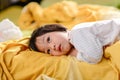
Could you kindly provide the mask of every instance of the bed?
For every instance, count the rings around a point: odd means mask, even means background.
[[[120,41],[118,41],[113,45],[109,47],[106,48],[104,54],[103,58],[101,62],[97,64],[90,64],[83,62],[78,61],[75,57],[69,56],[52,56],[38,52],[33,51],[29,49],[28,45],[28,41],[30,37],[31,36],[26,36],[19,40],[12,40],[5,42],[1,42],[0,45],[0,79],[3,80],[120,80]],[[28,31],[30,31],[29,35],[36,28],[41,25],[48,23],[57,23],[66,25],[67,28],[70,29],[76,24],[79,23],[84,22],[101,20],[115,18],[119,18],[120,14],[119,10],[113,7],[102,6],[98,5],[89,5],[87,4],[83,5],[79,5],[73,2],[66,1],[68,2],[61,2],[44,9],[45,8],[40,7],[37,3],[31,3],[27,5],[24,7],[18,20],[18,24],[23,32]],[[61,4],[64,8],[63,4],[66,5],[69,16],[64,17],[62,16],[66,14],[66,10],[63,10],[62,11]],[[73,12],[75,13],[70,13],[71,11],[71,5],[74,6]],[[60,19],[56,13],[57,11],[59,15],[60,14],[61,14],[61,19]],[[107,12],[103,14],[102,14],[104,10],[108,10],[108,14]],[[49,16],[54,15],[56,16],[51,17]],[[59,9],[61,9],[61,11],[59,12],[58,8]],[[51,13],[47,14],[47,12],[48,11]],[[114,16],[109,16],[112,15]]]

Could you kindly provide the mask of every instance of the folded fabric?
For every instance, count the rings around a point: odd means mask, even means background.
[[[22,38],[22,32],[19,28],[19,27],[16,26],[13,22],[8,19],[4,19],[4,20],[0,22],[0,42],[6,41],[9,40],[14,40]]]
[[[87,4],[82,4],[80,5],[78,4],[74,1],[61,1],[44,8],[39,4],[34,2],[32,2],[25,6],[22,11],[19,18],[18,19],[18,25],[19,25],[21,29],[26,30],[33,30],[38,27],[44,24],[55,23],[63,24],[64,25],[70,28],[71,28],[75,25],[79,23],[86,22],[90,22],[92,21],[103,20],[116,18],[120,18],[120,10],[112,6],[95,5]]]
[[[0,80],[120,80],[120,66],[119,64],[120,60],[119,56],[120,58],[120,41],[116,42],[117,43],[109,47],[105,50],[105,55],[100,63],[98,64],[92,65],[94,64],[90,64],[83,62],[78,61],[75,57],[67,56],[51,56],[47,54],[39,53],[41,52],[30,51],[30,49],[28,47],[28,42],[29,38],[23,38],[23,39],[15,41],[4,42],[0,43]]]

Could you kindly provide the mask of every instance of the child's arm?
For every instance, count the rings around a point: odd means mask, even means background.
[[[101,42],[103,46],[110,45],[117,41],[118,40],[120,40],[120,19],[115,19],[111,20],[107,20],[99,21],[93,24],[96,26],[92,27],[91,26],[91,30],[93,33],[94,34],[98,37]]]
[[[82,29],[78,30],[71,31],[70,36],[70,41],[78,52],[76,57],[77,57],[78,60],[83,61],[90,63],[95,63],[93,64],[100,62],[102,58],[103,52],[102,47],[103,47],[98,38],[96,38],[96,36],[92,34],[92,33],[87,30],[80,30]]]
[[[77,58],[80,60],[90,63],[97,63],[101,61],[103,53],[103,47],[110,44],[114,42],[117,37],[120,36],[120,19],[115,19],[117,20],[108,20],[93,22],[88,23],[78,24],[70,34],[71,34],[71,42],[78,51],[79,53],[77,54]]]

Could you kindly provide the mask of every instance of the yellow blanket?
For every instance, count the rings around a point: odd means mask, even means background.
[[[76,58],[69,56],[62,56],[56,57],[58,56],[52,56],[38,52],[30,51],[27,44],[28,44],[28,39],[30,38],[23,38],[23,39],[16,41],[11,41],[0,43],[0,80],[120,80],[120,41],[119,41],[115,44],[109,47],[105,50],[105,57],[103,57],[103,60],[98,64],[92,65],[94,64],[88,64],[84,62],[78,62]]]
[[[115,18],[119,18],[120,16],[120,10],[116,8],[111,6],[95,5],[86,4],[80,5],[75,2],[71,1],[61,1],[63,2],[59,2],[52,5],[44,8],[37,3],[33,2],[30,3],[24,7],[21,13],[19,18],[18,19],[18,25],[19,25],[21,29],[26,30],[30,30],[28,29],[32,30],[40,26],[40,25],[51,23],[56,23],[63,24],[68,27],[70,28],[79,23],[86,22],[94,21],[98,20],[102,20]]]

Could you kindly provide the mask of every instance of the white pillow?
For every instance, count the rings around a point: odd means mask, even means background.
[[[8,19],[4,19],[4,20],[0,22],[0,42],[1,42],[9,40],[16,40],[22,38],[23,36],[22,32],[19,27],[14,24],[13,22]]]

